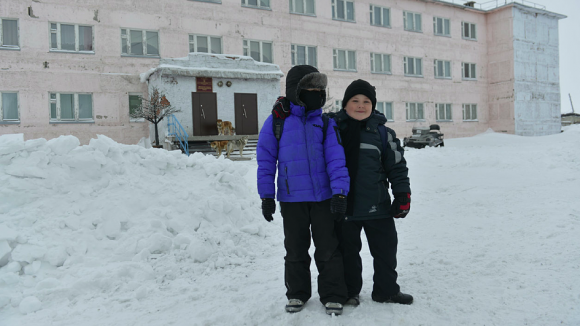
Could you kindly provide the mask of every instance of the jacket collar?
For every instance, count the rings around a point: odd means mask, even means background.
[[[297,105],[292,102],[290,102],[290,104],[291,114],[300,117],[307,116],[311,117],[316,116],[320,116],[322,113],[322,108],[306,112],[305,107]]]

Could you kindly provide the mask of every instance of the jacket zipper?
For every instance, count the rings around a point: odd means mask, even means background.
[[[287,166],[285,166],[286,181],[285,179],[287,190],[287,194],[289,195],[290,193],[288,181],[288,177]]]

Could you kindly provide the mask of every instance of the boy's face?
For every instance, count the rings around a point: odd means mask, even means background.
[[[371,115],[372,111],[372,102],[367,96],[360,94],[354,96],[349,100],[345,106],[346,113],[352,118],[356,120],[363,120],[367,118]]]

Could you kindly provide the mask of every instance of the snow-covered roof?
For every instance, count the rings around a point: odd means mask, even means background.
[[[191,53],[188,57],[180,58],[165,58],[161,59],[159,66],[151,69],[144,73],[140,74],[140,79],[143,83],[147,81],[152,74],[157,73],[164,75],[176,75],[196,77],[230,78],[247,79],[279,79],[284,76],[278,65],[268,63],[256,62],[253,58],[246,56],[223,54]]]

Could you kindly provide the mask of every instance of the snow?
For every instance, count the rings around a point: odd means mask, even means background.
[[[524,137],[488,132],[473,137],[446,140],[443,148],[408,149],[406,153],[413,192],[410,216],[396,221],[399,236],[398,259],[399,284],[404,292],[414,295],[416,301],[410,306],[374,303],[370,298],[372,287],[372,259],[366,246],[362,250],[364,284],[359,308],[346,307],[342,316],[327,317],[316,293],[316,266],[312,264],[313,296],[301,313],[285,314],[283,228],[278,210],[271,224],[263,220],[256,188],[256,160],[235,162],[196,153],[188,157],[180,153],[134,145],[121,145],[102,135],[82,147],[74,136],[24,141],[23,135],[0,135],[0,325],[307,325],[532,325],[580,325],[580,204],[577,199],[580,182],[580,126],[572,125],[561,134],[539,137]]]

